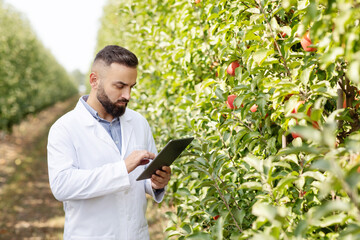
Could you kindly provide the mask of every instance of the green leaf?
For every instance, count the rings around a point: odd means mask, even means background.
[[[304,235],[306,232],[308,225],[307,221],[305,220],[301,220],[297,225],[294,232],[296,237],[304,236]]]
[[[263,162],[256,157],[250,154],[246,156],[243,160],[247,163],[252,167],[256,169],[259,173],[263,173]]]
[[[215,19],[219,17],[218,13],[214,13],[212,14],[208,17],[207,21],[209,21],[213,19]]]
[[[272,49],[261,49],[257,51],[253,54],[254,61],[259,65],[263,65],[262,64],[268,56],[274,53],[274,50]]]
[[[307,153],[320,154],[320,153],[317,149],[310,147],[302,145],[301,147],[294,147],[290,148],[280,149],[277,155],[280,156],[292,154],[296,154],[304,152],[305,153]]]
[[[347,74],[348,77],[353,83],[358,84],[360,83],[360,62],[359,60],[355,60],[349,64],[349,68],[346,74]]]
[[[314,66],[310,66],[312,67],[307,68],[303,71],[302,71],[300,79],[302,83],[302,84],[307,85],[309,83],[310,75],[313,70]]]
[[[265,217],[263,218],[270,220],[268,221],[272,221],[274,220],[277,213],[276,208],[266,203],[258,202],[254,204],[252,208],[252,213],[257,216],[260,217]]]
[[[310,221],[316,221],[321,219],[331,213],[331,214],[338,211],[349,211],[351,208],[351,206],[349,202],[345,202],[340,200],[336,200],[334,201],[330,201],[326,203],[321,206],[317,207],[313,209],[309,213],[311,217]]]
[[[215,95],[222,101],[225,101],[225,98],[224,93],[218,86],[215,91]]]
[[[244,217],[245,217],[246,213],[243,209],[234,208],[233,211],[232,211],[235,218],[238,224],[239,223],[241,225],[242,225]]]
[[[321,220],[315,221],[313,220],[311,221],[312,225],[317,226],[324,228],[337,224],[343,224],[348,217],[345,213],[341,212],[343,213],[335,214],[333,215],[325,218]]]
[[[255,35],[253,31],[248,31],[245,35],[244,40],[247,41],[252,41],[252,40],[254,41],[258,41],[262,38],[260,37],[261,36]]]
[[[323,181],[325,180],[325,176],[321,173],[317,171],[307,171],[301,175],[305,177],[310,177],[315,179],[319,181]]]
[[[246,182],[240,185],[240,189],[245,189],[258,190],[262,190],[262,184],[259,182]]]
[[[329,161],[324,159],[321,159],[316,161],[311,165],[311,169],[313,169],[325,171],[331,170],[331,165]]]
[[[321,64],[321,69],[325,69],[331,64],[335,62],[338,58],[344,54],[344,49],[340,47],[335,47],[337,48],[330,49],[330,51],[324,54],[321,59],[322,65]]]
[[[296,126],[292,128],[288,131],[293,132],[294,132],[298,134],[302,137],[312,141],[312,142],[317,143],[321,143],[322,138],[321,137],[321,132],[317,130],[312,127],[296,125]]]
[[[183,223],[180,225],[181,228],[189,234],[193,231],[192,230],[189,224]]]
[[[276,193],[280,191],[284,190],[284,188],[288,186],[289,185],[290,185],[298,179],[299,178],[290,174],[289,175],[281,179],[277,185],[274,189],[274,193]]]
[[[194,233],[190,235],[187,236],[186,239],[197,240],[211,240],[211,235],[207,233],[203,232],[198,232]]]

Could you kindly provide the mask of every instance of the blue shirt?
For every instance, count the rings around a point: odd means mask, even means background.
[[[80,101],[84,104],[85,107],[91,114],[104,128],[109,134],[113,140],[119,150],[120,154],[121,152],[121,147],[122,143],[121,138],[121,126],[119,117],[115,118],[110,122],[100,117],[96,111],[86,102],[88,98],[88,95],[87,95],[80,97]]]

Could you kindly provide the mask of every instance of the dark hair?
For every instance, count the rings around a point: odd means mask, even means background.
[[[108,45],[98,52],[94,60],[94,63],[99,60],[102,60],[108,66],[112,64],[112,63],[116,63],[127,66],[127,67],[131,67],[135,68],[138,64],[138,60],[135,54],[128,50],[120,46],[116,45]]]

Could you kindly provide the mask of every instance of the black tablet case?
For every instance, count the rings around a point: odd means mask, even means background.
[[[151,161],[145,170],[138,176],[137,181],[149,178],[158,170],[162,168],[162,166],[170,166],[192,141],[195,138],[191,137],[190,138],[176,139],[170,140],[166,145],[155,158],[155,159]]]

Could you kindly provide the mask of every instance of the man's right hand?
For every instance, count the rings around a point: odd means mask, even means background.
[[[125,159],[125,163],[128,173],[132,172],[134,169],[140,165],[144,165],[148,163],[150,160],[155,158],[155,154],[150,152],[146,150],[135,150]]]

